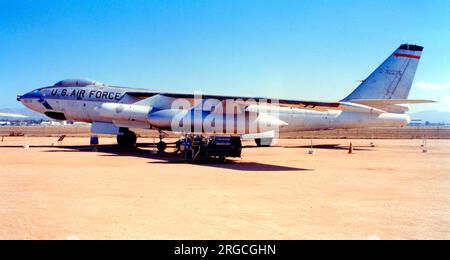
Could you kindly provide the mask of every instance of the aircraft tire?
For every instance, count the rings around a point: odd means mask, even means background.
[[[157,143],[157,148],[158,152],[162,153],[163,152],[166,150],[167,146],[167,144],[165,142],[161,141]]]
[[[122,134],[123,135],[118,135],[117,138],[117,142],[119,146],[124,147],[131,147],[135,146],[137,141],[137,137],[135,133],[131,131],[127,131]]]

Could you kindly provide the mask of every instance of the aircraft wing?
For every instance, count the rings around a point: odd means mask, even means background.
[[[156,95],[160,94],[160,93],[152,91],[129,91],[124,94],[125,98],[127,96],[142,100],[143,99],[144,99],[155,96]]]
[[[330,110],[336,110],[369,113],[383,113],[386,111],[362,104],[341,101],[335,102],[306,101],[302,100],[276,99],[271,99],[260,97],[229,96],[215,95],[201,95],[201,98],[205,99],[214,99],[223,102],[227,100],[233,100],[233,102],[244,104],[247,102],[262,102],[267,105],[273,105],[283,107],[289,107],[310,110],[322,112]],[[162,98],[179,99],[177,98],[187,99],[192,105],[194,102],[195,95],[191,94],[171,93],[162,93],[152,92],[127,92],[126,95],[137,99],[141,101],[150,98],[155,98],[155,96],[159,96]]]

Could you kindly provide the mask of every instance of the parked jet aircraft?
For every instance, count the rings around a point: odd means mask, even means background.
[[[16,98],[29,108],[58,120],[71,120],[92,123],[91,132],[117,135],[118,144],[124,146],[133,146],[136,142],[136,134],[129,129],[135,128],[152,128],[160,131],[171,131],[183,133],[220,134],[253,137],[259,146],[270,140],[279,132],[287,132],[307,130],[364,128],[373,127],[397,127],[404,126],[410,122],[409,116],[405,114],[409,109],[401,104],[429,103],[434,101],[422,100],[407,100],[423,49],[422,46],[403,44],[397,49],[365,80],[349,95],[340,101],[326,102],[248,97],[169,93],[139,89],[111,86],[94,81],[79,79],[63,80],[51,86],[40,88]],[[163,152],[166,147],[161,134],[157,148]]]

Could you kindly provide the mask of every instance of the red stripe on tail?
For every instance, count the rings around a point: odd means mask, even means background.
[[[394,56],[397,57],[402,57],[416,59],[420,59],[421,57],[419,56],[406,54],[400,53],[395,53]]]

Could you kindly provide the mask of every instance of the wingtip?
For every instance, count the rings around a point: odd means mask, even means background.
[[[438,103],[438,101],[432,100],[417,100],[421,102],[417,102],[420,103]]]

